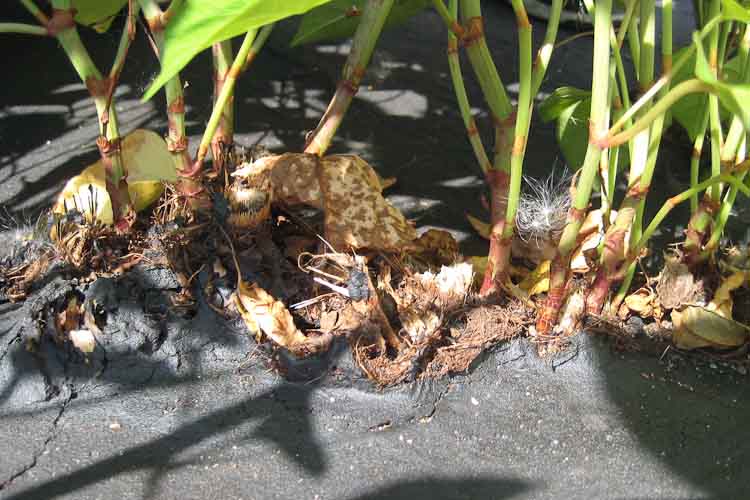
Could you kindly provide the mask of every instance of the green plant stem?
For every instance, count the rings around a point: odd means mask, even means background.
[[[22,23],[0,23],[0,33],[19,34],[42,36],[48,36],[49,34],[46,27],[26,24]]]
[[[48,16],[41,11],[32,0],[20,0],[20,3],[44,26],[48,25],[49,20]]]
[[[531,92],[532,99],[538,93],[547,70],[549,66],[549,62],[555,47],[563,4],[563,0],[552,0],[544,39],[537,52],[536,58],[534,62],[532,79]]]
[[[513,110],[512,105],[487,46],[483,31],[482,13],[479,0],[462,0],[459,4],[462,22],[465,32],[464,44],[469,59],[488,105],[492,113],[493,119],[497,122],[501,121],[510,116]]]
[[[627,3],[625,12],[621,23],[620,28],[616,37],[616,44],[618,48],[621,48],[623,44],[625,36],[629,30],[634,18],[635,9],[639,4],[639,0],[629,0]]]
[[[520,196],[523,167],[523,160],[526,148],[528,131],[530,126],[533,78],[532,71],[532,39],[531,26],[522,0],[512,0],[512,6],[516,16],[519,42],[519,93],[515,129],[515,135],[511,155],[511,173],[504,227],[502,236],[508,246],[515,230],[515,218]],[[498,274],[503,273],[507,267],[507,262],[499,262],[495,269]]]
[[[196,196],[201,190],[200,183],[192,180],[190,176],[191,161],[188,152],[188,139],[186,135],[184,94],[179,72],[165,84],[166,110],[168,121],[168,130],[166,141],[176,171],[180,176],[180,180],[177,184],[177,190],[185,194],[190,194],[192,200],[200,200]],[[164,43],[164,14],[155,0],[138,0],[150,27],[156,44],[157,57],[159,57]],[[174,1],[169,7],[174,7]]]
[[[708,107],[707,105],[703,107],[701,121],[701,126],[697,135],[693,143],[693,149],[691,154],[690,167],[690,184],[692,188],[699,183],[700,163],[704,141],[708,125]],[[698,209],[698,200],[699,196],[696,192],[691,198],[690,202],[691,206],[691,217],[695,215]]]
[[[664,74],[646,91],[642,95],[610,129],[610,134],[615,134],[647,103],[666,85],[670,82],[672,77],[689,61],[695,50],[695,46],[691,44],[684,51],[674,63],[670,71]],[[698,39],[703,39],[714,28],[718,25],[721,20],[720,18],[714,18],[698,33]]]
[[[247,57],[242,67],[241,73],[244,73],[251,65],[267,41],[275,26],[275,22],[261,27],[251,47]]]
[[[317,127],[310,136],[305,152],[321,156],[325,154],[349,107],[354,96],[357,92],[380,34],[395,0],[368,0],[363,10],[362,16],[352,41],[351,48],[342,72],[342,78],[335,93]]]
[[[709,119],[709,133],[711,148],[711,170],[712,176],[718,176],[721,172],[721,149],[723,141],[720,118],[718,96],[711,94],[708,97]],[[709,65],[714,76],[718,77],[719,60],[718,59],[720,34],[720,30],[718,27],[709,33],[708,44],[708,49]],[[720,0],[710,0],[709,3],[708,15],[710,19],[720,18]],[[718,204],[720,200],[722,188],[721,184],[712,184],[710,192],[710,197],[713,202]]]
[[[450,8],[446,8],[445,4],[443,0],[432,0],[433,6],[445,23],[446,26],[451,33],[459,37],[463,35],[463,27],[457,22],[457,12],[450,12]]]
[[[125,171],[120,146],[120,137],[115,108],[111,104],[108,96],[111,83],[103,78],[82,42],[74,24],[59,31],[56,37],[81,79],[86,85],[94,101],[99,121],[100,137],[97,142],[105,172],[105,182],[112,206],[114,226],[121,231],[127,231],[131,223],[132,208],[125,178]],[[71,9],[70,0],[52,0],[52,6],[59,11],[58,15]]]
[[[226,104],[220,111],[219,122],[211,140],[211,146],[214,174],[218,174],[224,170],[226,159],[226,152],[233,147],[234,115],[235,117],[234,100],[230,95]],[[212,48],[213,68],[213,104],[215,108],[232,64],[233,59],[232,40],[228,39],[214,44]]]
[[[452,31],[448,31],[448,48],[447,53],[450,72],[454,90],[460,111],[473,152],[482,171],[486,174],[492,167],[483,144],[475,121],[471,113],[471,109],[464,83],[463,76],[460,65],[458,49],[458,39]],[[450,0],[449,9],[449,17],[455,20],[457,13],[457,0]],[[443,0],[435,0],[441,3]]]
[[[226,76],[219,94],[215,100],[211,115],[207,124],[198,149],[194,163],[193,170],[198,171],[202,171],[202,166],[226,107],[233,96],[235,83],[240,74],[257,33],[257,30],[250,30],[245,36],[238,52]]]
[[[537,319],[536,328],[540,334],[548,334],[556,322],[565,297],[569,277],[570,261],[571,255],[576,246],[579,232],[587,210],[602,151],[599,139],[607,134],[610,103],[609,83],[610,43],[612,0],[599,0],[594,13],[594,45],[589,143],[579,177],[572,205],[550,271],[550,287],[547,299]]]
[[[603,142],[609,147],[613,147],[618,146],[632,139],[635,135],[651,126],[654,120],[665,113],[679,100],[687,95],[694,93],[710,93],[712,90],[711,86],[697,79],[692,79],[681,83],[669,91],[663,98],[659,99],[649,111],[638,119],[630,128],[622,132],[606,137]]]
[[[733,175],[725,174],[710,178],[673,197],[666,201],[654,217],[636,244],[634,245],[626,262],[628,265],[636,260],[656,230],[670,211],[683,202],[690,199],[695,193],[699,193],[718,183],[722,183],[729,184],[737,188],[737,190],[747,197],[750,197],[750,187],[746,186],[739,178]]]

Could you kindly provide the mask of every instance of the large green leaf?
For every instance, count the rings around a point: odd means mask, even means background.
[[[742,23],[750,23],[750,11],[734,0],[721,0],[722,6],[722,17],[727,20],[738,21]]]
[[[367,0],[333,0],[312,10],[303,17],[297,32],[290,45],[295,46],[329,40],[334,40],[347,38],[353,35],[359,23],[360,17]],[[396,0],[386,21],[385,27],[387,28],[403,24],[430,4],[431,0]]]
[[[127,4],[127,0],[72,0],[72,7],[76,10],[75,21],[80,24],[94,28],[99,32],[107,31],[117,13]]]
[[[554,91],[538,106],[537,110],[543,121],[547,122],[558,119],[565,110],[578,103],[591,97],[591,92],[570,86],[564,86],[558,88]]]
[[[167,24],[162,52],[161,71],[144,95],[144,100],[151,98],[164,84],[176,74],[199,52],[211,46],[215,42],[222,41],[287,17],[304,13],[313,8],[330,0],[185,0]]]

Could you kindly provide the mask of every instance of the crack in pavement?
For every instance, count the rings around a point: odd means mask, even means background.
[[[50,444],[57,436],[57,427],[58,423],[66,409],[68,404],[75,398],[75,392],[71,390],[69,396],[63,401],[56,416],[53,421],[46,437],[40,450],[33,453],[31,461],[13,474],[7,479],[0,482],[0,491],[2,491],[9,487],[15,480],[27,473],[37,465],[39,459],[47,450]]]

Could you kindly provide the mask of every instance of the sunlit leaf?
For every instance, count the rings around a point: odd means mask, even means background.
[[[744,7],[734,0],[721,0],[722,6],[722,18],[726,20],[738,21],[742,23],[750,23],[750,10]]]
[[[568,86],[564,86],[556,89],[538,106],[537,110],[542,120],[547,122],[558,119],[564,111],[574,105],[591,97],[591,92],[586,90],[579,89],[575,87]]]
[[[359,23],[360,17],[367,0],[333,0],[316,8],[305,14],[290,45],[295,46],[323,41],[343,39],[353,35]],[[396,0],[386,21],[385,28],[397,26],[406,22],[412,17],[423,10],[430,4],[430,0]]]
[[[169,21],[165,30],[164,43],[161,60],[161,71],[144,95],[144,100],[150,99],[163,85],[192,60],[195,55],[219,41],[225,40],[282,19],[304,13],[317,6],[325,3],[330,0],[185,0]]]
[[[165,142],[158,134],[146,130],[138,129],[122,139],[122,153],[128,184],[128,190],[136,212],[142,210],[156,201],[163,191],[163,182],[175,182],[177,178],[173,163]],[[89,220],[95,219],[106,224],[112,223],[112,207],[106,188],[104,168],[101,161],[97,161],[67,183],[58,198],[53,211],[59,214],[74,208],[86,215]]]

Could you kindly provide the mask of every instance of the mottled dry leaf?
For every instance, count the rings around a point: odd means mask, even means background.
[[[405,249],[416,254],[437,264],[446,265],[455,263],[460,254],[458,244],[452,234],[447,231],[436,229],[429,229],[422,234]]]
[[[359,157],[344,155],[323,157],[319,177],[324,198],[325,237],[337,249],[353,248],[357,249],[396,250],[408,244],[417,237],[414,227],[408,223],[402,213],[385,200],[380,192],[381,186],[378,178],[372,167]]]

